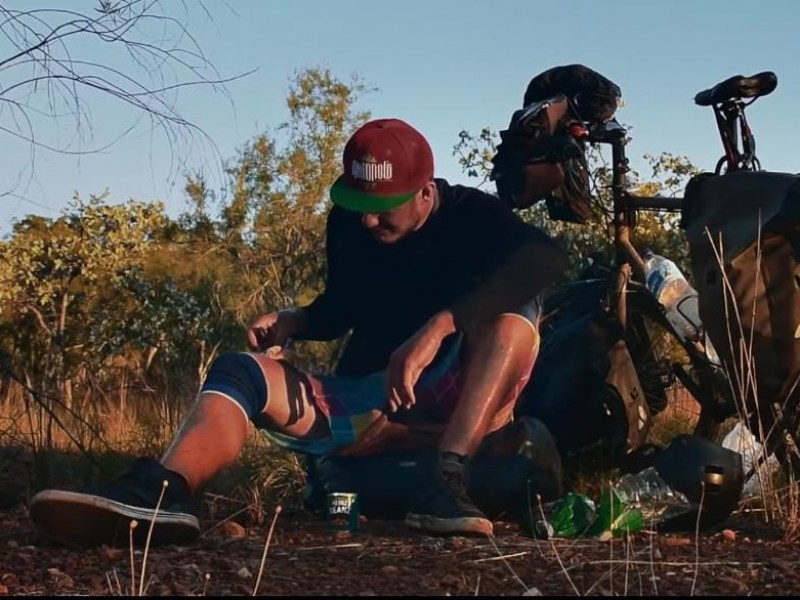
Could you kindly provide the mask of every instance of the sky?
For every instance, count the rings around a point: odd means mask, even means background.
[[[187,28],[222,78],[246,74],[226,84],[224,94],[201,85],[179,90],[175,99],[178,110],[205,135],[172,141],[111,97],[85,95],[84,137],[71,150],[105,147],[89,154],[52,152],[10,135],[16,116],[7,103],[0,103],[0,136],[4,137],[0,173],[0,239],[9,236],[12,222],[31,213],[56,219],[77,193],[82,199],[108,190],[110,202],[162,200],[173,217],[187,209],[184,172],[204,172],[213,190],[225,186],[219,165],[259,133],[272,132],[289,116],[284,102],[291,79],[303,69],[322,67],[344,81],[356,74],[372,91],[363,96],[356,107],[375,116],[405,119],[426,135],[434,151],[437,175],[456,183],[470,183],[452,152],[461,130],[505,129],[512,112],[521,106],[524,90],[532,77],[552,66],[581,63],[607,76],[622,88],[624,104],[616,118],[632,128],[628,153],[634,167],[644,167],[642,155],[664,152],[685,156],[702,169],[711,169],[722,152],[711,109],[694,106],[693,97],[699,91],[733,75],[750,75],[770,69],[778,75],[777,89],[748,108],[748,118],[756,136],[758,156],[766,170],[800,172],[800,156],[795,145],[800,88],[800,6],[796,1],[674,0],[668,3],[645,0],[494,0],[406,0],[399,2],[344,0],[204,0],[206,11],[194,10],[194,0],[188,0],[189,12],[176,15],[187,20]],[[55,124],[45,111],[31,110],[28,115],[39,134],[63,143],[71,139],[69,114]],[[77,43],[72,55],[98,62],[115,60],[112,55]],[[24,72],[0,68],[0,99],[9,100],[6,91]],[[97,3],[92,0],[63,0],[49,5],[92,12]],[[1,0],[0,8],[30,8],[32,0]],[[12,52],[8,39],[0,35],[0,62]],[[43,85],[38,99],[29,97],[30,106],[48,102]]]

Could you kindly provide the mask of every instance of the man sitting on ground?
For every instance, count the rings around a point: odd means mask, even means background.
[[[342,176],[333,184],[326,232],[327,276],[325,289],[309,306],[281,309],[256,318],[246,333],[250,352],[227,352],[215,360],[196,400],[161,461],[143,457],[120,479],[79,492],[43,490],[30,501],[30,516],[39,529],[51,538],[73,544],[127,543],[130,520],[154,521],[154,541],[162,543],[187,542],[199,535],[199,523],[185,504],[223,469],[234,462],[245,444],[250,421],[285,448],[304,453],[368,454],[404,447],[420,438],[414,432],[434,430],[439,453],[435,469],[410,506],[405,522],[416,529],[443,534],[493,534],[493,525],[468,496],[464,469],[485,436],[510,422],[516,399],[529,377],[538,352],[538,300],[542,291],[560,276],[567,262],[561,247],[489,193],[435,179],[431,146],[415,128],[396,118],[369,121],[355,132],[344,148]],[[350,332],[350,337],[333,375],[308,374],[265,350],[284,346],[288,340],[333,340]],[[551,179],[524,187],[533,196],[558,184],[560,172],[554,164]]]

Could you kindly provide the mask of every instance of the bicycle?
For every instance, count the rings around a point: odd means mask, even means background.
[[[639,211],[661,211],[680,212],[683,207],[683,197],[639,196],[628,190],[627,130],[614,118],[599,125],[573,125],[568,129],[575,140],[593,145],[602,144],[611,146],[611,208],[616,256],[613,264],[595,264],[575,282],[567,283],[546,300],[542,326],[543,342],[567,321],[582,318],[598,308],[618,324],[632,360],[649,415],[643,435],[632,436],[630,431],[613,433],[627,439],[624,454],[634,454],[680,433],[693,433],[708,439],[715,439],[723,422],[738,414],[732,388],[724,371],[706,350],[706,340],[684,338],[669,319],[665,310],[644,283],[644,260],[631,242],[631,231],[635,229]],[[698,93],[694,99],[696,105],[713,109],[724,153],[715,165],[715,174],[744,170],[761,170],[755,153],[755,137],[746,119],[745,108],[758,98],[773,92],[778,82],[773,72],[763,72],[750,77],[734,76]],[[608,414],[617,421],[629,398],[605,403]],[[688,395],[677,393],[678,382]],[[628,417],[628,429],[634,426]],[[617,453],[615,460],[624,458]]]

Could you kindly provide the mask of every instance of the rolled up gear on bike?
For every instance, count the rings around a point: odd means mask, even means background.
[[[576,118],[591,124],[598,124],[613,118],[621,99],[621,89],[611,80],[590,68],[580,64],[573,64],[550,68],[534,77],[528,84],[523,100],[523,106],[546,99],[556,93],[566,96]]]
[[[584,138],[574,135],[574,125],[582,130],[584,122],[594,126],[613,117],[621,97],[620,88],[609,79],[583,65],[573,64],[549,69],[533,78],[526,89],[522,108],[513,113],[508,129],[500,132],[501,138],[493,163],[490,179],[495,181],[499,197],[516,208],[525,208],[540,200],[545,199],[550,219],[586,224],[592,217],[590,182]],[[541,197],[533,198],[522,192],[531,190],[542,191]],[[557,163],[561,168],[558,172],[547,164]],[[561,176],[561,180],[557,182],[555,175]],[[535,165],[542,165],[538,171]]]

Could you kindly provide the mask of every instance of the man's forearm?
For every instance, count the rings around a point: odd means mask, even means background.
[[[309,305],[292,309],[300,312],[302,320],[302,326],[293,337],[300,340],[330,341],[342,336],[350,329],[351,324],[345,314],[338,305],[324,294],[316,299]]]

